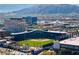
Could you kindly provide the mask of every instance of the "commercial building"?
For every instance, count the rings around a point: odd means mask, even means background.
[[[61,48],[65,48],[73,50],[79,50],[79,37],[75,37],[77,38],[71,38],[64,40],[60,41],[59,43],[61,47]]]
[[[10,35],[10,33],[4,30],[1,30],[0,28],[0,38],[3,38]]]
[[[13,32],[11,33],[15,32],[14,33],[18,32],[22,32],[26,30],[26,24],[22,18],[10,18],[10,19],[5,21],[4,25],[4,29],[9,32]]]
[[[69,55],[79,55],[79,37],[74,37],[76,38],[71,38],[63,40],[55,44],[54,45],[55,50],[59,51],[57,52],[58,54]],[[55,49],[55,47],[56,47],[56,48]]]
[[[23,17],[23,18],[29,26],[36,25],[37,23],[37,17],[36,17],[26,16],[28,17]]]

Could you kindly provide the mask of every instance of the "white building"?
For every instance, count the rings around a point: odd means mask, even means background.
[[[79,37],[74,37],[76,38],[71,38],[64,40],[60,41],[59,43],[61,46],[61,48],[65,48],[75,50],[79,50]]]
[[[4,24],[5,25],[4,28],[6,31],[13,32],[22,32],[26,30],[26,23],[21,19],[17,18],[13,18],[9,20],[6,20]]]

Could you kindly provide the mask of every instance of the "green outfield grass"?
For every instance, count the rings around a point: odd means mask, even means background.
[[[46,44],[57,42],[55,40],[51,39],[27,39],[29,40],[25,40],[17,42],[16,44],[22,46],[27,45],[31,47],[40,47]]]

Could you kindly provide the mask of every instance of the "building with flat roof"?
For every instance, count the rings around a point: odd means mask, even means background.
[[[0,37],[2,38],[10,35],[10,33],[5,30],[1,30],[0,28]]]
[[[61,48],[65,48],[73,50],[79,50],[79,37],[74,37],[76,38],[71,38],[64,40],[60,41],[59,44],[60,44]]]
[[[10,20],[6,20],[4,24],[4,28],[5,30],[13,33],[14,31],[14,33],[18,32],[22,32],[26,30],[27,26],[26,28],[26,23],[24,22],[22,18],[10,18]]]
[[[28,17],[23,17],[23,18],[25,21],[29,26],[36,25],[37,23],[37,17],[26,16]]]

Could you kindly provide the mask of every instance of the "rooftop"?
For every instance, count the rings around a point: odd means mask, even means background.
[[[60,44],[64,44],[69,45],[79,46],[79,37],[75,37],[77,38],[70,38],[59,42]]]
[[[0,29],[0,32],[5,32],[7,30],[4,30]]]
[[[57,33],[66,33],[68,32],[58,31],[51,31],[47,30],[49,31],[45,31],[38,29],[40,30],[36,29],[34,30],[29,32],[27,31],[16,33],[11,33],[11,35],[15,35],[20,34],[28,33],[36,31],[41,31],[46,32]]]
[[[52,31],[48,30],[48,32],[59,33],[66,33],[68,32],[58,31]]]

